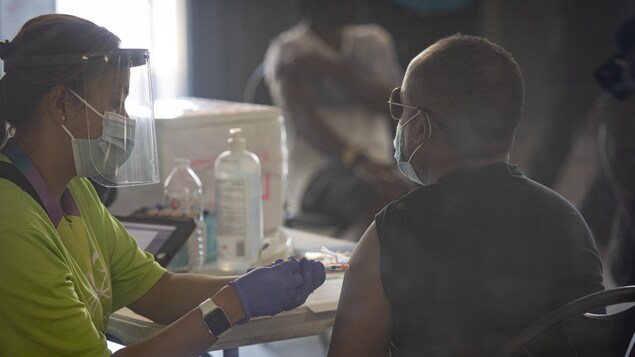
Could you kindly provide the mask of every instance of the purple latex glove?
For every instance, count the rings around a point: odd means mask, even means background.
[[[286,310],[290,310],[296,308],[304,303],[308,296],[316,289],[324,283],[326,275],[324,266],[321,262],[311,261],[305,258],[300,259],[301,272],[303,279],[303,283],[300,289],[300,294],[297,294],[292,300],[290,306]]]
[[[312,292],[325,281],[325,269],[321,262],[308,261],[305,257],[299,261],[295,258],[291,258],[286,261],[255,269],[229,283],[236,290],[245,311],[245,318],[244,322],[253,317],[274,315],[280,312],[293,309],[301,305]]]

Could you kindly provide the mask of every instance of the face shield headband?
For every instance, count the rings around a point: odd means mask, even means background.
[[[131,67],[145,66],[149,61],[149,53],[147,49],[119,49],[108,52],[102,52],[79,54],[51,55],[37,56],[10,56],[3,60],[4,72],[8,73],[23,67],[42,66],[65,65],[93,63],[127,63]]]

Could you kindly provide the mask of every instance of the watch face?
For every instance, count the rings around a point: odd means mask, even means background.
[[[228,330],[231,326],[231,324],[227,318],[224,313],[220,308],[216,308],[211,312],[204,317],[204,320],[210,331],[214,335],[218,337],[223,333]]]

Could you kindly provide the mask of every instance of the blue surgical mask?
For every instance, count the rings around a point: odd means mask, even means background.
[[[397,163],[399,169],[402,174],[412,181],[421,185],[425,185],[419,178],[414,168],[411,163],[412,159],[416,153],[423,145],[427,140],[418,145],[415,149],[410,156],[407,161],[403,161],[401,151],[401,144],[403,132],[403,128],[418,116],[421,113],[418,113],[406,121],[403,125],[399,124],[396,129],[396,133],[395,137],[393,141],[393,145],[395,150],[394,157]],[[428,135],[429,140],[430,135]]]
[[[103,115],[96,110],[82,98],[74,92],[70,91],[90,109],[102,118],[102,133],[100,137],[96,139],[76,139],[66,127],[63,123],[61,126],[71,138],[73,153],[77,176],[85,177],[111,175],[116,172],[117,168],[127,161],[131,154],[134,146],[134,142],[135,128],[133,120],[113,112],[105,111]]]

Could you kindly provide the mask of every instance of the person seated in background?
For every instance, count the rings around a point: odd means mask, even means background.
[[[239,278],[168,272],[155,261],[152,255],[141,250],[135,240],[105,207],[87,177],[111,185],[157,183],[158,177],[154,130],[150,91],[141,91],[149,85],[148,52],[142,49],[121,49],[119,38],[106,29],[86,20],[70,15],[46,14],[27,21],[12,41],[0,42],[0,53],[5,73],[0,82],[0,267],[0,356],[111,356],[105,338],[110,314],[126,306],[140,315],[167,326],[155,335],[117,351],[115,356],[199,356],[233,325],[256,316],[272,315],[298,307],[325,279],[324,266],[319,262],[292,258],[253,270]],[[150,106],[141,110],[135,106],[141,97]],[[127,110],[136,110],[130,117]]]
[[[599,163],[596,167],[595,178],[585,194],[581,210],[595,238],[601,254],[613,280],[618,286],[635,284],[635,218],[635,141],[633,137],[635,130],[635,71],[635,17],[631,17],[618,27],[615,38],[619,50],[600,65],[594,72],[595,78],[604,91],[596,102],[595,107],[600,119],[598,127],[598,158]]]
[[[414,58],[408,67],[401,87],[394,90],[388,101],[392,116],[399,121],[395,141],[399,165],[409,179],[423,184],[396,201],[390,203],[378,214],[356,247],[349,261],[350,269],[345,276],[328,356],[385,356],[389,349],[393,356],[491,356],[518,333],[545,314],[577,298],[603,289],[601,261],[587,225],[575,207],[555,192],[529,179],[515,166],[508,163],[516,127],[521,117],[524,98],[524,86],[520,70],[512,56],[502,48],[483,38],[458,34],[439,40]]]
[[[391,162],[391,127],[384,103],[385,97],[400,81],[402,74],[391,37],[383,28],[371,24],[361,25],[353,24],[356,9],[354,1],[326,0],[297,0],[304,17],[299,24],[280,35],[271,42],[264,59],[265,79],[275,104],[283,108],[289,135],[288,204],[297,211],[316,213],[327,216],[332,221],[347,227],[358,225],[357,238],[372,220],[373,215],[387,203],[405,193],[407,183],[400,178]]]

